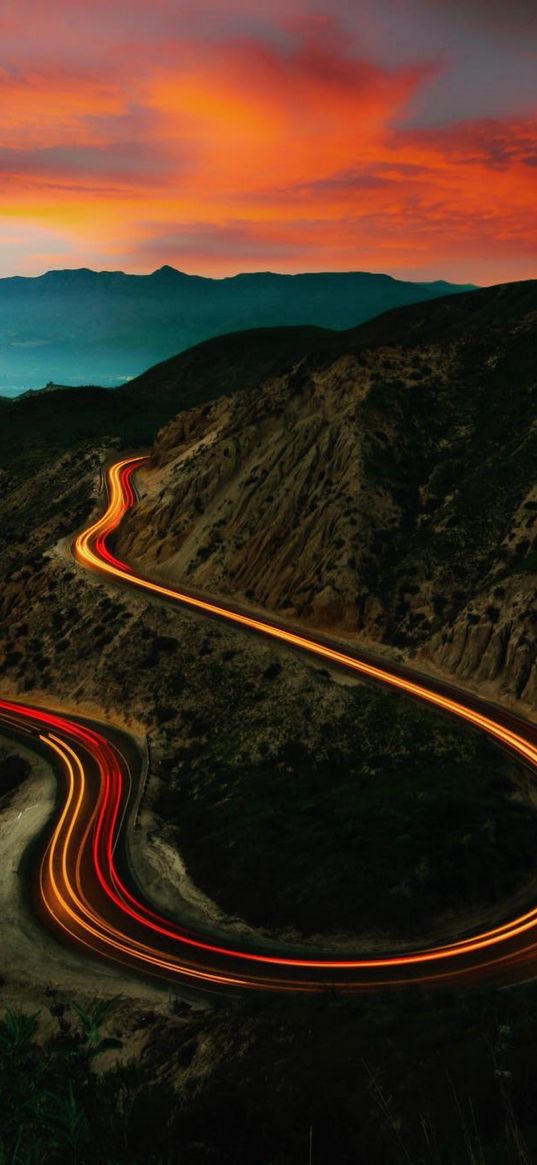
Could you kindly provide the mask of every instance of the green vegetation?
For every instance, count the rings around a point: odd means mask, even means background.
[[[518,312],[535,310],[537,283],[508,286],[498,304],[497,288],[449,299],[428,307],[419,327],[419,308],[389,315],[357,331],[361,339],[383,326],[386,337],[394,329],[394,342],[401,341],[408,383],[400,381],[401,363],[377,376],[363,409],[373,432],[366,456],[366,477],[386,494],[400,513],[397,534],[378,543],[363,579],[369,590],[378,595],[389,619],[388,638],[398,645],[424,640],[434,628],[432,619],[410,613],[406,597],[417,582],[422,590],[430,579],[443,603],[436,627],[448,622],[481,590],[486,591],[496,577],[535,570],[535,530],[532,511],[527,510],[526,535],[506,549],[502,544],[535,481],[537,432],[531,422],[537,411],[536,348],[530,313],[523,326],[515,327]],[[407,350],[397,326],[407,319],[407,343],[443,341],[444,378],[430,371],[424,380],[415,378],[419,349]],[[506,559],[503,575],[490,573],[502,556]],[[456,357],[446,342],[457,342]]]
[[[128,1070],[108,1073],[106,1079],[92,1072],[92,1060],[104,1051],[120,1048],[121,1042],[114,1038],[101,1036],[100,1027],[112,1005],[108,1002],[95,1002],[86,1010],[76,1003],[70,1008],[63,1003],[53,1002],[51,1012],[58,1019],[59,1032],[41,1047],[36,1041],[38,1015],[18,1014],[8,1010],[0,1023],[0,1162],[11,1165],[41,1165],[45,1162],[93,1162],[114,1160],[114,1150],[125,1148],[121,1125],[121,1102],[129,1076]],[[75,1024],[68,1017],[72,1010],[75,1014]]]
[[[20,582],[28,583],[45,563],[41,555],[61,538],[77,529],[89,514],[92,496],[99,473],[99,457],[95,449],[79,449],[51,465],[52,454],[45,454],[41,460],[36,446],[23,456],[14,470],[17,481],[4,474],[5,490],[0,490],[0,551],[2,562],[2,577],[6,581],[14,570]],[[20,655],[20,644],[14,644],[14,653]],[[31,463],[34,456],[38,464]],[[57,584],[52,580],[52,589]],[[60,624],[54,629],[59,632]]]
[[[148,1035],[139,1058],[101,1069],[97,1053],[116,1041],[99,1036],[92,1044],[72,1007],[55,998],[50,1008],[58,1024],[59,1032],[43,1042],[36,1039],[36,1017],[7,1013],[0,1023],[0,1160],[3,1165],[242,1165],[302,1165],[307,1162],[311,1132],[314,1165],[355,1165],[358,1160],[377,1165],[531,1165],[537,1154],[534,1087],[536,1060],[535,989],[525,987],[517,992],[454,993],[446,990],[427,995],[421,990],[345,999],[332,993],[321,996],[223,1000],[197,1013],[179,1002],[168,1017],[147,1013],[137,1017]],[[92,1004],[86,1013],[92,1017],[121,1029],[120,1014],[103,1015],[103,1004]]]
[[[536,866],[537,814],[514,798],[511,763],[485,739],[395,695],[372,689],[352,689],[342,712],[332,721],[319,723],[314,740],[288,738],[274,748],[267,733],[260,741],[258,759],[241,759],[229,749],[229,739],[206,733],[203,721],[193,722],[204,738],[203,749],[190,748],[166,764],[156,807],[167,823],[175,823],[178,843],[193,879],[228,912],[245,917],[250,923],[278,930],[293,927],[308,934],[381,929],[390,934],[416,938],[435,927],[439,915],[451,909],[462,911],[498,901],[515,890]],[[225,679],[226,699],[234,701],[229,675]]]

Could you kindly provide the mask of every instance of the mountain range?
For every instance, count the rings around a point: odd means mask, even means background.
[[[470,288],[442,282],[420,283],[400,281],[383,274],[353,272],[286,275],[264,272],[214,279],[185,274],[167,265],[148,275],[129,275],[120,271],[96,272],[86,268],[52,271],[35,278],[15,277],[0,279],[0,394],[14,396],[50,381],[71,385],[98,383],[108,387],[122,384],[152,365],[213,336],[245,329],[295,324],[337,329],[347,329],[391,308],[431,299]]]

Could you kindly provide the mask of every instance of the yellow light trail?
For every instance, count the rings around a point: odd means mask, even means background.
[[[537,958],[537,907],[489,930],[446,944],[390,955],[340,959],[330,955],[294,956],[280,950],[233,947],[201,934],[193,934],[161,915],[129,890],[118,869],[115,853],[125,822],[131,783],[124,756],[104,733],[69,718],[9,701],[0,701],[0,717],[23,728],[29,724],[40,731],[41,742],[51,749],[66,778],[67,796],[42,862],[40,876],[40,898],[53,923],[77,943],[119,962],[163,976],[211,986],[313,991],[331,986],[347,990],[421,982],[433,984],[469,980],[492,973],[505,981],[528,976]],[[117,581],[263,635],[416,698],[484,732],[537,772],[537,730],[504,710],[476,707],[478,699],[441,690],[443,682],[414,677],[402,664],[392,667],[352,655],[335,646],[272,622],[146,578],[115,557],[106,544],[128,509],[136,503],[131,476],[147,459],[140,457],[120,460],[108,469],[108,503],[102,516],[76,537],[74,552],[78,562]]]

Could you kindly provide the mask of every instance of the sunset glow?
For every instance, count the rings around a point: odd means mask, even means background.
[[[349,268],[383,270],[399,276],[489,282],[534,276],[537,245],[537,87],[530,77],[536,61],[534,18],[524,13],[506,38],[492,7],[389,2],[378,12],[367,2],[354,14],[345,3],[330,4],[330,17],[314,5],[275,5],[262,16],[258,4],[210,0],[195,12],[188,3],[78,3],[75,11],[62,0],[24,0],[3,6],[0,23],[3,51],[0,72],[1,274],[36,274],[51,267],[87,266],[148,271],[168,262],[188,271],[217,275],[269,267],[285,271]],[[479,76],[470,65],[479,42]],[[398,22],[405,7],[405,37]]]

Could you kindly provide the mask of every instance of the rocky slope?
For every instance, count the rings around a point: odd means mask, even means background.
[[[219,908],[202,915],[221,931],[254,925],[297,942],[297,936],[326,934],[346,946],[358,932],[362,942],[375,945],[378,931],[399,944],[430,932],[450,935],[464,911],[464,925],[509,909],[506,898],[532,889],[536,815],[519,802],[518,774],[494,749],[484,750],[474,736],[401,699],[365,689],[229,628],[154,603],[76,568],[69,555],[69,534],[95,504],[100,451],[62,456],[24,487],[17,482],[0,502],[0,516],[11,531],[4,547],[0,615],[0,663],[3,692],[108,719],[141,737],[151,733],[152,774],[136,851],[144,861],[142,881],[170,899],[152,870],[161,853],[180,854],[190,880]]]
[[[122,999],[105,1032],[124,1041],[125,1066],[85,1079],[71,997],[89,1007],[97,976],[82,960],[86,991],[62,983],[52,948],[40,970],[55,990],[27,996],[26,1011],[50,1008],[49,1022],[60,1026],[57,1050],[1,1040],[4,1111],[0,1140],[10,1159],[38,1127],[43,1147],[43,1111],[53,1127],[49,1142],[56,1157],[76,1118],[82,1158],[101,1158],[100,1145],[123,1161],[175,1160],[241,1165],[259,1157],[287,1163],[304,1160],[313,1127],[313,1153],[322,1160],[354,1161],[364,1153],[369,1165],[391,1165],[406,1160],[463,1161],[475,1156],[516,1165],[537,1151],[534,1114],[535,991],[405,992],[348,1000],[331,993],[322,998],[214,999],[214,1010],[193,1013],[172,998],[173,1017],[152,1001],[133,998],[125,975]],[[308,447],[297,463],[301,425],[339,464],[367,545],[360,560],[360,587],[370,582],[377,609],[356,614],[351,601],[328,615],[346,635],[368,634],[388,650],[422,651],[464,677],[531,697],[535,503],[531,435],[534,333],[521,316],[520,299],[534,294],[522,289],[486,336],[480,361],[470,359],[470,347],[498,305],[476,295],[474,339],[460,340],[460,321],[412,314],[405,325],[392,319],[392,344],[382,337],[357,340],[355,349],[273,381],[261,394],[262,417],[244,395],[235,407],[250,410],[248,444],[232,427],[234,401],[198,410],[162,435],[143,506],[155,524],[144,543],[134,521],[125,535],[132,549],[161,570],[187,570],[195,555],[173,564],[182,546],[166,540],[181,496],[187,542],[211,527],[210,505],[195,501],[196,464],[207,499],[213,486],[206,444],[211,440],[223,495],[241,478],[240,456],[265,461],[288,441],[288,467],[296,506],[278,526],[282,540],[294,539],[301,489],[313,495],[316,475],[334,491],[330,522],[348,540],[335,479],[321,459],[307,471]],[[324,671],[218,625],[159,607],[75,569],[64,541],[95,506],[99,459],[107,453],[100,428],[96,445],[44,461],[34,476],[4,473],[0,495],[0,665],[3,692],[103,715],[152,737],[154,764],[139,838],[149,854],[154,841],[174,844],[182,819],[173,820],[178,805],[198,817],[202,858],[208,860],[217,826],[244,821],[244,793],[249,792],[258,812],[268,791],[276,814],[264,813],[265,837],[273,822],[275,854],[291,790],[305,780],[310,816],[322,807],[335,774],[341,791],[341,759],[361,762],[358,825],[372,838],[371,794],[406,817],[393,839],[410,851],[406,876],[391,902],[409,912],[433,873],[436,848],[430,822],[442,832],[448,890],[480,847],[493,877],[513,877],[515,866],[507,842],[503,809],[494,820],[480,787],[469,824],[465,768],[454,773],[451,812],[438,794],[438,763],[444,761],[445,723],[417,721],[409,736],[414,754],[417,725],[430,788],[417,791],[398,716],[391,717],[388,733],[373,701],[364,724],[356,719],[357,694],[370,691],[338,684]],[[311,567],[313,589],[330,569],[329,528],[318,505],[325,555]],[[382,794],[395,766],[403,779],[410,773],[409,801]],[[268,399],[296,382],[283,429]],[[490,782],[473,764],[472,740],[463,735],[457,761]],[[204,561],[224,588],[230,566],[211,552]],[[419,392],[418,361],[428,347],[433,374]],[[307,873],[334,876],[315,845]],[[383,818],[376,860],[393,864]],[[20,988],[11,967],[0,996],[13,1003]],[[370,459],[379,433],[392,435],[389,446],[379,436],[380,486]],[[461,427],[458,439],[447,403],[452,389]],[[358,838],[350,836],[349,862],[360,870]],[[519,345],[504,336],[506,314],[518,329]],[[13,767],[0,758],[0,780],[10,781]],[[204,837],[202,813],[210,811],[213,834]],[[331,841],[324,817],[318,812],[319,837]],[[352,440],[361,453],[358,468],[351,473]],[[70,1097],[68,1119],[56,1119],[66,1094]],[[395,604],[407,570],[405,607]],[[158,562],[156,535],[166,544],[166,558]],[[365,424],[372,395],[377,426]],[[214,419],[228,432],[226,456]],[[485,371],[497,355],[498,381]],[[474,390],[478,395],[473,429],[469,428]],[[34,975],[25,951],[21,975]],[[497,922],[504,905],[487,903]],[[401,703],[409,728],[414,706]],[[171,811],[168,822],[154,815],[157,807]],[[36,802],[35,772],[26,800]],[[384,394],[391,390],[395,404],[390,413]],[[507,795],[507,810],[516,811],[517,799]],[[375,360],[385,363],[375,385]],[[34,1106],[39,1085],[44,1108]]]
[[[262,380],[286,369],[293,360],[331,344],[336,333],[316,328],[286,326],[281,328],[268,328],[217,337],[163,362],[129,383],[113,391],[97,386],[71,388],[51,385],[42,390],[27,393],[12,402],[0,397],[2,424],[0,428],[0,471],[26,480],[59,453],[91,448],[101,441],[113,439],[125,449],[149,445],[158,429],[179,411],[243,388],[257,386]]]
[[[124,525],[119,538],[120,553],[160,576],[274,610],[283,616],[429,657],[461,678],[483,682],[531,705],[537,701],[534,642],[537,517],[537,283],[492,289],[394,313],[341,338],[340,350],[309,356],[261,386],[180,414],[158,434],[142,501]]]
[[[118,994],[114,977],[105,993],[95,968],[82,958],[80,979],[64,980],[52,941],[39,971],[46,982],[38,992],[26,948],[20,974],[30,981],[23,1010],[42,1013],[38,1046],[18,1041],[15,1057],[2,1039],[3,1118],[1,1138],[10,1155],[33,1138],[38,1087],[43,1092],[43,1108],[36,1110],[43,1159],[44,1111],[52,1128],[49,1142],[57,1156],[77,1119],[78,1147],[84,1159],[101,1159],[100,1146],[132,1163],[174,1159],[179,1149],[187,1161],[250,1165],[262,1143],[267,1161],[302,1161],[313,1121],[316,1154],[331,1162],[336,1144],[342,1161],[355,1161],[364,1151],[371,1165],[397,1165],[404,1157],[432,1161],[430,1143],[442,1145],[442,1162],[467,1159],[468,1127],[477,1127],[480,1147],[493,1159],[519,1165],[519,1144],[534,1144],[535,997],[531,986],[514,991],[467,993],[413,991],[351,1000],[332,993],[311,999],[292,996],[225,1000],[213,996],[211,1009],[189,1010],[175,995],[162,1003],[146,984],[135,991],[125,974],[119,988],[123,996],[105,1022],[103,1035],[123,1040],[122,1062],[109,1073],[111,1051],[96,1060],[97,1076],[80,1074],[85,1045],[77,1040],[78,1022],[72,999],[90,1010],[94,999]],[[195,799],[209,779],[200,764],[210,748],[226,751],[244,769],[259,764],[263,739],[278,753],[286,747],[286,778],[291,785],[297,776],[291,749],[301,742],[313,758],[327,741],[327,725],[340,745],[353,748],[353,690],[339,686],[326,673],[223,628],[149,604],[74,569],[57,540],[66,533],[61,507],[73,522],[90,513],[95,500],[97,450],[85,460],[65,455],[42,470],[25,502],[22,487],[13,484],[0,495],[0,525],[17,509],[9,541],[9,566],[3,549],[0,600],[0,663],[3,690],[100,714],[104,690],[109,718],[153,734],[155,765],[149,789],[154,805],[163,791],[170,793],[169,756],[182,767],[172,782]],[[470,854],[463,788],[458,787],[459,823],[444,830],[460,873],[462,855]],[[496,877],[498,848],[508,861],[503,835],[492,837],[486,804],[476,834],[489,848],[489,867]],[[169,825],[146,811],[142,839],[149,850],[153,839],[174,839]],[[4,968],[0,999],[18,1008],[21,995],[16,970]],[[428,801],[423,796],[410,807],[405,832],[410,847],[417,806],[434,811],[435,780]],[[414,848],[410,869],[423,885],[428,873]],[[57,1123],[55,1099],[70,1098],[68,1120]],[[429,731],[423,743],[431,767],[436,751]],[[59,1026],[57,1049],[40,1045]],[[412,893],[395,899],[411,912]],[[36,803],[35,772],[27,800]],[[443,805],[435,820],[444,829]],[[222,788],[224,803],[235,793]],[[320,867],[316,850],[310,868]]]
[[[377,322],[375,338],[360,329],[340,339],[340,347],[300,358],[288,371],[180,414],[159,433],[141,501],[119,534],[119,551],[152,572],[213,592],[227,593],[302,621],[409,654],[530,704],[535,694],[532,629],[536,507],[534,405],[535,287],[472,293],[468,328],[464,324],[464,305],[450,300],[412,312],[405,343],[399,313]],[[311,824],[327,817],[319,799],[330,772],[342,771],[351,800],[356,796],[353,755],[375,796],[400,763],[409,775],[411,751],[391,744],[384,758],[382,718],[379,739],[363,754],[362,707],[354,691],[324,680],[298,661],[285,660],[278,671],[272,649],[198,620],[163,609],[76,570],[59,540],[88,516],[96,497],[98,463],[114,446],[103,441],[45,461],[32,477],[6,471],[0,509],[3,532],[0,659],[5,689],[96,711],[155,737],[156,753],[165,767],[152,795],[173,833],[195,805],[190,835],[179,839],[194,874],[204,870],[209,893],[216,884],[207,864],[206,827],[196,832],[196,811],[211,826],[215,847],[239,840],[230,828],[239,802],[246,813],[252,779],[267,789],[266,770],[301,789],[295,820],[306,821],[300,796],[313,806]],[[412,843],[408,877],[400,872],[396,884],[424,887]],[[232,875],[217,891],[227,910],[236,897]],[[407,791],[398,788],[399,806],[419,833],[421,812],[404,810]],[[431,729],[430,745],[446,756],[446,742]],[[396,813],[394,847],[408,836]],[[360,849],[352,842],[352,878],[360,868]],[[278,849],[267,816],[266,852]],[[339,752],[330,751],[333,730]],[[264,916],[258,903],[250,917]]]

